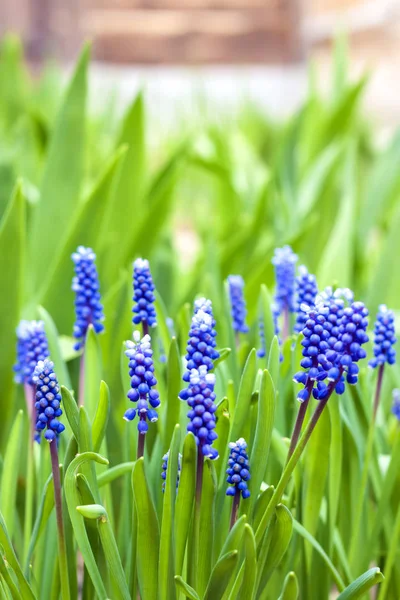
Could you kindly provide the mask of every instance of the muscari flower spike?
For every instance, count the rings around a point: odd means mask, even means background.
[[[302,310],[302,304],[310,307],[314,306],[316,298],[318,294],[318,288],[315,275],[310,274],[305,266],[301,265],[299,268],[299,274],[295,280],[296,297],[295,302],[295,311],[297,314],[294,330],[296,333],[300,333],[303,329],[307,318],[307,313]]]
[[[282,313],[283,310],[287,308],[290,312],[294,311],[295,272],[296,265],[298,258],[289,245],[287,245],[281,248],[276,248],[272,261],[275,268],[276,284],[276,291],[274,301],[274,314],[278,315]]]
[[[48,344],[43,321],[32,321],[22,320],[19,324],[16,331],[17,335],[17,361],[13,368],[15,372],[15,383],[34,385],[33,378],[33,373],[38,362],[43,360],[49,356]]]
[[[400,421],[400,389],[394,389],[393,392],[392,414]]]
[[[133,285],[134,293],[133,297],[134,305],[132,311],[134,315],[132,320],[135,325],[139,325],[141,323],[145,323],[149,327],[157,326],[156,315],[154,304],[155,300],[154,292],[155,288],[149,266],[149,261],[145,259],[139,258],[133,262]]]
[[[226,472],[228,476],[226,481],[230,484],[226,491],[226,495],[230,496],[234,496],[238,490],[244,500],[250,496],[250,491],[247,486],[247,482],[250,478],[249,461],[247,451],[247,444],[243,438],[241,438],[236,442],[229,443],[230,452],[228,462],[228,468]]]
[[[46,430],[44,436],[47,441],[52,442],[60,434],[64,431],[65,427],[58,419],[62,414],[61,403],[61,395],[59,386],[56,375],[54,372],[54,365],[52,361],[47,358],[37,363],[32,379],[36,387],[36,399],[35,406],[37,413],[36,429],[37,433],[36,439],[39,441],[41,432]]]
[[[157,381],[154,375],[153,354],[151,347],[151,337],[147,334],[141,340],[139,331],[135,331],[133,335],[133,341],[125,341],[126,349],[125,354],[129,359],[129,374],[131,378],[131,388],[126,396],[133,402],[136,403],[136,408],[131,408],[126,411],[123,418],[128,421],[133,421],[136,415],[139,417],[138,428],[139,433],[144,434],[148,431],[148,425],[147,421],[154,422],[158,420],[158,415],[155,409],[160,405],[159,395],[158,391],[152,388],[157,385]]]
[[[192,320],[187,347],[186,362],[187,360],[186,371],[183,376],[184,381],[189,382],[191,369],[199,369],[202,365],[206,367],[207,371],[214,369],[214,361],[220,356],[216,348],[216,339],[215,321],[213,317],[211,300],[202,299],[195,301],[195,312]]]
[[[165,490],[166,480],[168,467],[169,457],[169,449],[168,451],[163,457],[161,478],[163,479],[162,487],[162,491],[164,494]],[[178,459],[178,468],[176,484],[176,489],[178,489],[180,477],[181,465],[182,456],[179,452]]]
[[[351,290],[345,289],[339,289],[334,292],[329,288],[317,297],[315,306],[307,309],[303,304],[303,310],[307,311],[307,319],[303,331],[304,338],[301,343],[303,347],[301,366],[304,370],[295,374],[294,381],[303,384],[304,388],[298,393],[298,400],[302,402],[309,398],[311,389],[315,398],[321,400],[329,394],[329,388],[325,381],[335,385],[336,394],[343,394],[345,389],[345,374],[347,383],[352,384],[357,384],[359,370],[357,362],[366,357],[366,352],[362,346],[369,340],[366,332],[368,325],[368,311],[362,302],[353,302]]]
[[[194,434],[196,442],[204,457],[207,457],[213,460],[219,457],[217,450],[212,447],[212,444],[218,437],[214,430],[216,426],[215,417],[216,406],[215,403],[216,395],[214,391],[215,381],[215,375],[207,372],[207,366],[203,364],[197,369],[190,370],[190,378],[188,388],[180,392],[179,397],[183,400],[187,401],[190,409],[187,415],[190,420],[186,430]]]
[[[266,349],[265,330],[264,321],[262,317],[260,317],[258,323],[259,329],[260,347],[257,351],[257,356],[260,358],[264,358],[266,355]]]
[[[390,365],[394,364],[396,361],[396,351],[394,347],[397,340],[395,332],[394,314],[393,311],[389,310],[386,305],[380,305],[375,324],[374,331],[374,346],[373,350],[374,354],[374,358],[369,361],[369,366],[373,369],[386,363]]]
[[[74,326],[73,335],[77,340],[74,346],[75,350],[79,351],[84,346],[87,330],[91,324],[97,334],[104,330],[103,320],[104,321],[103,307],[101,303],[101,296],[99,290],[99,282],[97,270],[95,262],[96,256],[92,249],[83,246],[79,246],[76,252],[72,254],[72,259],[75,265],[75,277],[73,278],[72,289],[76,293],[75,302],[76,321]]]
[[[238,333],[246,333],[250,330],[245,321],[247,313],[245,300],[244,297],[244,279],[239,275],[230,275],[228,278],[229,291],[232,321],[234,331]]]

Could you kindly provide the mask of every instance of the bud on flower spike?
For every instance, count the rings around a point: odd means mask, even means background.
[[[216,349],[216,339],[215,321],[213,317],[211,301],[201,298],[195,302],[195,313],[192,320],[187,347],[186,359],[187,363],[186,367],[187,369],[183,376],[183,380],[188,382],[190,378],[190,371],[193,369],[199,369],[203,364],[208,372],[214,368],[213,361],[219,358],[219,354]]]
[[[44,323],[41,321],[28,321],[24,320],[20,322],[16,331],[18,340],[17,343],[17,361],[14,367],[16,383],[34,385],[33,378],[33,373],[38,362],[44,360],[49,356],[48,343],[44,328]]]
[[[162,488],[163,494],[165,491],[165,489],[167,473],[169,458],[169,449],[168,451],[163,457],[161,478],[163,479]],[[181,465],[182,456],[179,452],[178,461],[178,469],[176,485],[176,489],[178,489],[180,477]]]
[[[298,259],[297,255],[292,251],[291,247],[287,245],[282,248],[276,248],[272,261],[272,263],[275,267],[276,283],[276,291],[275,295],[276,313],[281,314],[286,307],[292,313],[294,310],[294,304],[295,266]]]
[[[149,261],[138,257],[133,264],[133,282],[134,294],[133,298],[134,304],[132,311],[134,315],[132,320],[135,325],[143,324],[143,330],[146,334],[149,327],[153,327],[157,324],[156,319],[156,314],[154,306],[155,298],[154,292],[155,288],[149,266]]]
[[[89,325],[92,325],[96,333],[100,333],[104,330],[104,326],[102,322],[104,321],[103,307],[100,301],[99,283],[97,269],[95,263],[96,256],[92,249],[79,246],[76,252],[72,254],[72,259],[75,264],[75,277],[73,278],[72,289],[76,294],[75,303],[76,319],[73,332],[74,337],[78,340],[74,346],[74,350],[80,350],[84,345],[86,335]]]
[[[394,313],[385,306],[387,305],[380,305],[374,329],[374,358],[369,361],[369,365],[371,368],[375,368],[386,363],[390,365],[394,364],[396,360],[396,351],[393,347],[397,341],[395,332],[394,317]]]
[[[239,275],[230,275],[228,279],[230,300],[232,321],[234,331],[238,333],[247,333],[249,329],[245,322],[247,313],[243,290],[244,290],[244,283],[243,278]]]
[[[226,495],[234,497],[237,491],[241,494],[243,499],[250,497],[250,492],[247,487],[247,482],[250,478],[249,463],[247,452],[247,444],[243,438],[241,438],[235,443],[229,443],[230,452],[228,462],[228,468],[226,472],[228,474],[227,481],[230,485],[227,489]]]
[[[125,412],[124,419],[131,422],[137,414],[139,418],[138,428],[139,434],[145,434],[148,430],[148,425],[147,421],[154,422],[158,420],[158,415],[155,409],[160,405],[159,394],[156,389],[151,389],[158,384],[154,375],[153,354],[151,347],[151,339],[149,335],[145,335],[141,340],[138,330],[133,333],[134,341],[127,341],[125,354],[129,359],[129,372],[131,379],[131,388],[126,396],[133,402],[136,403],[136,408],[130,408]]]
[[[62,415],[62,411],[60,407],[61,397],[58,381],[53,369],[53,362],[46,358],[44,361],[39,361],[36,365],[32,379],[36,387],[36,401],[35,406],[37,413],[36,429],[39,435],[41,431],[46,430],[44,437],[50,442],[54,440],[56,436],[63,432],[65,428],[63,424],[57,420]]]
[[[314,275],[309,274],[307,268],[303,265],[299,267],[299,274],[296,278],[295,282],[296,292],[295,310],[297,314],[294,330],[296,333],[300,333],[303,329],[307,318],[307,313],[303,310],[302,306],[306,306],[310,307],[314,306],[318,291],[316,279]]]

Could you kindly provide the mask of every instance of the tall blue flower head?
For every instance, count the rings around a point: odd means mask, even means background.
[[[300,333],[303,329],[307,318],[307,313],[302,308],[303,305],[310,307],[314,306],[316,298],[318,294],[318,288],[315,275],[310,274],[305,266],[301,265],[299,268],[299,274],[295,280],[296,297],[295,300],[295,310],[297,314],[294,330],[296,333]]]
[[[162,468],[161,477],[163,480],[162,487],[162,491],[165,492],[165,489],[167,473],[169,460],[169,449],[168,452],[163,456],[162,461]],[[176,489],[178,489],[180,477],[181,465],[182,456],[179,452],[178,459],[178,470],[176,484]]]
[[[394,389],[393,392],[393,397],[392,412],[396,418],[400,421],[400,389]]]
[[[72,259],[75,265],[75,276],[72,283],[72,289],[75,293],[75,305],[76,319],[73,332],[73,335],[77,340],[74,346],[74,350],[79,350],[84,347],[87,330],[91,324],[97,334],[104,330],[103,320],[104,321],[103,307],[101,303],[101,297],[99,289],[99,282],[97,270],[95,262],[96,256],[92,249],[80,245],[72,255]]]
[[[380,305],[375,324],[374,331],[374,358],[369,361],[369,366],[375,368],[386,363],[390,365],[394,364],[396,360],[396,351],[394,347],[397,340],[395,330],[394,315],[392,311],[388,309],[386,305]]]
[[[234,331],[240,333],[246,333],[250,330],[245,321],[247,313],[245,300],[244,297],[244,279],[239,275],[229,275],[228,280],[232,321]]]
[[[219,358],[219,354],[216,348],[216,338],[215,321],[213,317],[211,301],[201,298],[195,302],[195,312],[192,320],[187,347],[186,362],[187,360],[186,371],[183,376],[183,380],[188,382],[190,379],[190,373],[192,369],[199,369],[203,364],[209,372],[214,368],[214,361]]]
[[[274,300],[276,307],[275,311],[277,314],[281,314],[283,310],[287,309],[291,312],[294,312],[295,272],[298,257],[292,250],[290,246],[287,245],[281,248],[276,248],[272,261],[275,268],[276,284],[276,291]]]
[[[308,309],[305,305],[303,310],[307,311],[307,319],[303,331],[304,338],[301,343],[303,347],[301,366],[304,370],[294,375],[294,381],[303,384],[304,388],[298,393],[298,401],[306,401],[312,392],[315,398],[322,399],[329,395],[330,387],[334,387],[337,394],[343,394],[345,387],[345,375],[348,384],[357,384],[359,368],[356,363],[367,356],[363,346],[368,340],[366,332],[368,325],[368,311],[362,302],[353,302],[351,290],[343,289],[333,290],[329,288],[317,297],[315,306]],[[329,382],[328,386],[325,381]]]
[[[145,259],[139,258],[133,262],[133,285],[134,293],[133,297],[134,305],[132,311],[134,315],[132,320],[135,325],[142,323],[148,327],[152,327],[156,325],[156,314],[154,305],[155,299],[154,292],[155,288],[149,266],[149,261]]]
[[[237,491],[241,494],[243,499],[250,497],[250,491],[247,486],[247,482],[250,478],[249,461],[247,451],[247,444],[243,438],[240,438],[237,442],[229,444],[230,452],[228,462],[228,468],[226,472],[228,476],[226,481],[230,484],[226,491],[226,495],[234,497]]]
[[[49,356],[48,344],[43,321],[30,321],[24,320],[19,323],[16,331],[17,335],[17,361],[13,368],[15,372],[15,378],[16,383],[34,385],[33,378],[33,374],[37,363],[43,360]]]
[[[218,458],[218,453],[216,449],[211,446],[218,437],[214,430],[216,426],[215,417],[216,405],[215,403],[216,395],[214,391],[215,381],[215,375],[207,372],[207,366],[203,364],[197,369],[190,370],[190,380],[187,389],[180,392],[179,397],[183,400],[187,401],[190,409],[187,415],[190,421],[187,427],[187,431],[193,433],[195,437],[197,445],[203,456],[212,459]]]
[[[131,388],[126,396],[135,404],[137,408],[131,408],[126,411],[123,418],[128,421],[133,421],[137,413],[139,419],[138,426],[139,433],[144,434],[148,431],[148,421],[153,422],[158,421],[158,415],[155,409],[160,405],[159,394],[157,390],[153,388],[157,385],[157,381],[154,375],[153,354],[151,347],[151,338],[147,334],[140,340],[140,333],[136,330],[133,335],[134,341],[125,341],[126,347],[125,355],[129,358],[129,374],[131,378]]]
[[[36,425],[37,436],[40,437],[40,433],[45,430],[44,438],[51,443],[58,435],[64,431],[65,427],[58,419],[62,415],[61,402],[61,394],[57,378],[54,372],[54,365],[52,361],[47,358],[38,362],[35,368],[32,380],[36,386],[36,398],[35,405],[37,418]]]

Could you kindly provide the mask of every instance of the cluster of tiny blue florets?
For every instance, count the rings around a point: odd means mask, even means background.
[[[310,307],[314,306],[316,298],[318,294],[318,288],[315,275],[310,274],[305,266],[303,265],[299,267],[299,275],[296,277],[295,282],[296,295],[295,302],[296,322],[294,326],[294,331],[299,334],[303,329],[307,318],[307,314],[303,309],[304,305]]]
[[[49,356],[48,344],[43,321],[28,321],[24,320],[19,323],[16,331],[17,335],[17,361],[13,368],[15,372],[15,379],[16,383],[34,385],[33,378],[33,374],[37,363],[43,360]]]
[[[136,325],[143,323],[150,327],[157,325],[156,318],[156,314],[154,305],[155,299],[154,292],[155,288],[151,274],[148,260],[139,258],[135,260],[133,267],[133,285],[134,293],[133,297],[134,305],[132,311],[134,314],[132,321]]]
[[[92,249],[79,246],[76,252],[72,254],[72,259],[75,265],[75,277],[73,278],[72,289],[76,293],[75,304],[76,320],[74,326],[73,334],[77,341],[74,346],[74,350],[79,350],[85,345],[86,332],[91,324],[97,334],[104,330],[103,320],[104,321],[103,307],[101,303],[101,298],[99,290],[99,282],[97,270],[95,263],[96,256]]]
[[[228,476],[226,481],[230,484],[226,491],[226,495],[234,497],[237,491],[241,494],[243,499],[250,497],[250,491],[247,486],[247,482],[250,478],[249,463],[247,451],[247,444],[243,438],[240,438],[237,442],[229,444],[230,452],[228,462],[228,468],[226,472]]]
[[[274,314],[279,315],[286,309],[293,313],[294,309],[295,275],[296,264],[299,257],[292,251],[291,247],[287,245],[282,248],[276,248],[272,261],[275,268],[276,285],[276,289],[274,301]]]
[[[35,368],[32,380],[36,386],[36,397],[35,406],[37,418],[36,425],[37,435],[36,439],[39,441],[41,432],[46,429],[44,436],[47,441],[52,442],[65,428],[63,424],[59,422],[58,418],[62,415],[62,411],[60,407],[61,397],[59,386],[55,372],[53,362],[46,358],[44,361],[39,361]]]
[[[155,409],[160,405],[159,394],[157,390],[153,389],[157,382],[155,378],[150,336],[146,334],[141,340],[139,332],[134,332],[134,341],[127,341],[125,354],[129,359],[129,374],[131,378],[131,388],[126,396],[133,402],[136,403],[136,408],[131,408],[126,411],[123,418],[128,421],[133,421],[137,413],[139,418],[138,427],[139,434],[145,434],[148,430],[148,425],[147,421],[154,422],[158,420],[158,415]]]
[[[219,354],[216,348],[216,338],[215,321],[213,317],[211,300],[202,299],[195,301],[195,312],[192,320],[187,347],[186,362],[187,360],[186,370],[183,376],[184,381],[189,382],[192,369],[199,369],[203,364],[209,372],[214,368],[214,361],[219,358]]]
[[[374,358],[369,361],[369,366],[375,368],[386,363],[390,365],[394,364],[396,361],[396,351],[394,347],[396,340],[394,317],[393,312],[386,307],[386,305],[380,305],[374,329],[374,345],[373,349],[374,353]]]
[[[187,415],[190,421],[187,427],[187,431],[193,433],[196,439],[196,443],[201,451],[203,456],[212,459],[218,458],[218,451],[211,446],[218,437],[214,430],[216,426],[215,417],[216,405],[215,403],[216,395],[214,391],[215,381],[215,375],[207,372],[207,366],[203,364],[197,369],[191,369],[189,383],[188,388],[180,392],[179,397],[183,400],[187,401],[190,409]]]
[[[250,330],[245,321],[247,313],[245,300],[244,297],[244,283],[243,278],[239,275],[230,275],[228,278],[230,300],[232,321],[234,331],[240,333],[246,333]]]
[[[266,355],[266,347],[265,332],[265,328],[264,321],[262,317],[260,317],[258,323],[260,344],[260,348],[257,351],[257,356],[260,358],[264,358]]]
[[[329,290],[316,299],[316,306],[309,310],[303,332],[304,338],[301,343],[303,347],[301,366],[304,370],[294,376],[295,381],[305,386],[298,394],[298,400],[304,401],[308,399],[312,391],[314,397],[321,400],[329,394],[331,388],[325,383],[326,379],[335,390],[337,394],[342,394],[345,389],[345,376],[348,384],[357,384],[359,368],[356,363],[367,356],[363,346],[368,340],[366,331],[368,324],[368,311],[362,302],[352,302],[349,290]]]
[[[162,491],[165,492],[165,489],[167,473],[169,460],[169,449],[168,451],[163,457],[161,478],[163,479],[162,487]],[[182,455],[179,452],[178,459],[178,468],[176,484],[176,488],[178,489],[180,477]]]

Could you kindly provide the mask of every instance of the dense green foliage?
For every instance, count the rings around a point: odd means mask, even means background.
[[[135,598],[138,584],[142,600],[205,599],[296,599],[361,598],[385,576],[379,600],[400,598],[399,538],[400,531],[400,428],[391,411],[391,390],[400,385],[400,368],[395,365],[385,370],[382,398],[375,429],[370,425],[376,374],[362,365],[359,385],[338,398],[332,397],[270,522],[261,524],[270,498],[287,459],[288,442],[298,406],[292,375],[299,367],[300,347],[287,340],[280,364],[278,340],[274,338],[270,305],[274,283],[271,257],[274,248],[289,242],[320,285],[350,286],[374,316],[380,302],[400,311],[400,279],[394,276],[394,262],[400,255],[400,138],[397,134],[381,149],[359,108],[367,80],[348,82],[343,44],[336,48],[331,96],[322,98],[313,76],[304,106],[286,122],[277,124],[249,107],[224,124],[195,123],[182,134],[150,144],[157,136],[146,121],[145,99],[139,94],[122,119],[108,102],[100,114],[87,111],[88,49],[84,50],[68,86],[63,90],[57,72],[50,68],[35,82],[27,73],[17,40],[5,40],[0,59],[0,379],[1,401],[0,438],[1,472],[0,497],[0,598],[58,598],[60,590],[52,477],[47,443],[32,446],[22,387],[13,383],[17,323],[22,319],[44,319],[52,359],[63,391],[65,433],[60,442],[70,590],[73,600],[82,584],[84,598]],[[205,464],[199,537],[192,532],[195,483],[196,446],[186,431],[186,406],[178,398],[193,301],[199,293],[212,299],[221,359],[216,368],[218,461]],[[137,424],[122,421],[130,379],[121,342],[131,338],[132,260],[138,256],[149,258],[157,291],[157,327],[152,337],[161,402],[160,417],[147,434],[145,458],[136,462]],[[72,349],[73,303],[71,254],[80,243],[95,249],[106,316],[105,333],[97,337],[90,331],[85,348],[85,407],[78,409],[72,390],[78,390],[79,359]],[[247,438],[252,472],[250,499],[241,503],[239,520],[229,534],[230,499],[225,497],[227,443],[241,436]],[[243,274],[251,329],[236,349],[224,281],[231,272]],[[169,469],[165,495],[161,490],[161,458],[169,448],[171,464],[183,452],[179,491],[175,491],[176,469]],[[257,359],[259,314],[265,320],[267,358]],[[364,457],[370,446],[370,470],[363,474]]]

